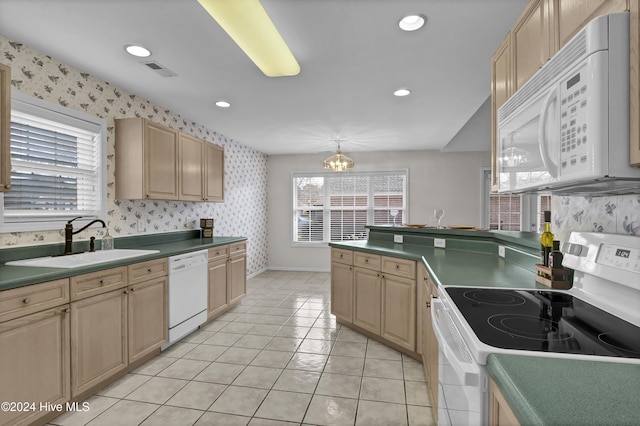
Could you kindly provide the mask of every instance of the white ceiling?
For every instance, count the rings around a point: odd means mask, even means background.
[[[341,139],[344,152],[364,151],[442,149],[482,105],[490,93],[490,57],[529,0],[261,0],[264,6],[300,64],[301,72],[296,77],[265,77],[195,0],[0,0],[0,33],[79,69],[94,75],[266,154],[286,154],[328,152],[335,148],[334,139]],[[173,77],[161,77],[124,52],[123,46],[132,43],[141,43],[153,51],[152,59],[178,75]],[[428,23],[422,30],[410,34],[399,30],[397,23],[402,16],[416,13],[427,15]],[[411,88],[412,95],[402,98],[393,97],[392,92],[400,87]],[[231,101],[232,108],[220,109],[212,104],[221,98]],[[488,141],[479,141],[479,146],[486,146]]]

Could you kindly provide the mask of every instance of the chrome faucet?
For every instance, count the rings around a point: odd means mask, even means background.
[[[84,230],[93,224],[97,222],[101,223],[103,228],[107,228],[105,222],[99,219],[95,219],[80,229],[75,231],[74,232],[72,222],[83,217],[77,217],[68,221],[65,227],[65,247],[63,255],[69,255],[73,254],[72,244],[73,242],[73,235],[78,233]]]

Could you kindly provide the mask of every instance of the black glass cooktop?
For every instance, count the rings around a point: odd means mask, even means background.
[[[491,346],[508,349],[633,358],[640,358],[640,327],[633,325],[571,295],[559,292],[528,290],[480,289],[471,288],[447,287],[446,291],[478,337],[480,341]]]

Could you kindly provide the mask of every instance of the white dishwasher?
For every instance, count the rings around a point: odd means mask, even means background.
[[[168,258],[168,294],[169,322],[168,341],[162,348],[166,348],[191,332],[207,320],[208,281],[207,277],[208,271],[208,252],[207,249],[174,256]]]

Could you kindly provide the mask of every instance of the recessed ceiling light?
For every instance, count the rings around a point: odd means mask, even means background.
[[[215,102],[215,105],[221,108],[227,108],[231,106],[231,105],[228,101],[220,100]]]
[[[422,28],[426,21],[426,17],[423,15],[408,15],[401,19],[399,23],[399,27],[405,31],[414,31]]]
[[[151,55],[151,51],[148,49],[142,46],[136,45],[125,45],[125,50],[130,54],[137,57],[148,57]]]
[[[408,96],[411,92],[409,89],[399,89],[393,92],[394,95],[400,97]]]

